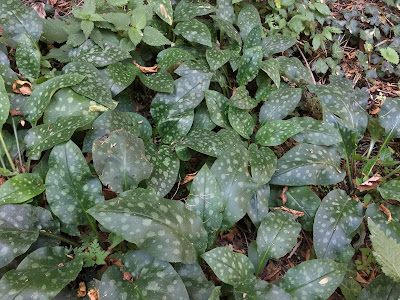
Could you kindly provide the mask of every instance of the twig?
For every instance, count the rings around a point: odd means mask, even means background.
[[[315,79],[312,71],[309,64],[306,59],[303,52],[302,51],[298,45],[296,43],[296,46],[300,53],[302,57],[305,62],[308,69],[312,77],[314,85],[315,83],[316,85],[316,81]]]

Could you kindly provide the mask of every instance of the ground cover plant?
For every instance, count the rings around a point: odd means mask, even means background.
[[[19,0],[0,1],[0,299],[252,299],[256,300],[395,299],[400,298],[400,166],[398,141],[400,137],[399,60],[399,4],[391,0],[359,6],[351,2],[327,2],[295,0],[253,1],[86,0],[75,5],[68,1],[26,2],[24,7]]]

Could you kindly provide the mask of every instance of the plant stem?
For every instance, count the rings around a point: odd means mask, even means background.
[[[14,164],[7,148],[1,132],[0,133],[0,143],[1,143],[6,155],[9,162],[13,171],[13,172],[17,172],[16,168]]]
[[[97,238],[100,245],[103,249],[106,249],[104,244],[96,227],[95,223],[94,223],[92,218],[85,212],[88,222],[89,220],[89,225],[93,231]]]
[[[349,181],[349,185],[352,191],[353,187],[352,174],[352,169],[350,163],[351,165],[350,159],[346,154],[346,162],[348,174]]]
[[[40,235],[48,237],[57,239],[64,242],[68,243],[79,248],[80,244],[69,239],[63,236],[51,233],[47,231],[42,230],[38,232]]]
[[[386,182],[387,179],[396,173],[400,171],[400,166],[399,166],[393,170],[388,174],[382,178],[382,183]]]
[[[4,161],[2,157],[0,157],[0,162],[3,168],[6,169],[6,167]]]
[[[19,160],[20,169],[22,170],[22,164],[23,164],[21,152],[19,143],[17,129],[15,123],[14,117],[10,118],[12,119],[12,123],[15,139],[17,147],[18,152]]]

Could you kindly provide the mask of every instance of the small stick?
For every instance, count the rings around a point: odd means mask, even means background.
[[[300,53],[302,57],[305,62],[308,69],[312,77],[314,85],[315,83],[316,85],[316,81],[313,74],[309,64],[308,63],[304,55],[304,54],[298,45],[296,43],[296,46]]]

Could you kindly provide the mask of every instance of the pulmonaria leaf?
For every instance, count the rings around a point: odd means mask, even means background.
[[[343,180],[346,173],[340,170],[340,156],[332,150],[322,146],[302,144],[294,147],[278,160],[277,171],[272,178],[270,182],[272,184],[293,186],[308,185],[322,185],[335,184]]]
[[[276,59],[272,58],[261,62],[260,67],[272,80],[275,84],[278,89],[280,88],[280,78],[279,63]]]
[[[231,0],[217,0],[216,2],[217,4],[216,17],[230,24],[232,24],[235,20],[235,14],[233,6]]]
[[[31,122],[37,122],[40,118],[45,110],[51,99],[54,94],[58,89],[66,87],[73,86],[81,82],[86,77],[78,74],[65,74],[52,78],[47,81],[36,87],[25,104],[23,108],[23,112],[27,120]]]
[[[268,203],[270,195],[270,186],[268,185],[263,185],[265,186],[260,186],[249,202],[247,213],[254,225],[258,228],[262,220],[268,215],[269,209],[269,203]],[[249,256],[250,258],[250,253]]]
[[[67,224],[84,225],[88,224],[92,221],[88,219],[87,210],[95,205],[104,201],[104,197],[101,192],[102,188],[100,181],[92,175],[84,157],[79,148],[71,141],[54,147],[49,158],[49,169],[46,178],[47,187],[46,192],[47,200],[53,213],[58,216],[61,221]]]
[[[363,211],[361,203],[356,201],[348,196],[345,191],[339,190],[333,190],[323,199],[319,208],[315,216],[313,231],[314,248],[316,253],[317,258],[321,258],[338,259],[338,255],[350,244],[353,232],[357,230],[363,219]]]
[[[173,13],[172,4],[170,0],[149,0],[149,3],[156,14],[164,21],[171,26],[172,26],[173,20]]]
[[[368,299],[373,300],[393,300],[400,297],[400,283],[395,282],[388,277],[384,275],[380,275],[362,290],[357,299],[358,300]]]
[[[20,40],[23,35],[31,36],[35,41],[39,40],[42,33],[42,20],[34,9],[21,4],[19,0],[9,0],[0,2],[0,23],[3,29],[2,37],[5,38],[7,44],[11,47],[15,49],[17,48],[17,44]]]
[[[280,72],[281,76],[284,76],[288,78],[290,82],[299,83],[313,84],[313,79],[310,72],[297,57],[292,57],[288,58],[284,56],[280,56],[276,59],[279,61],[280,68]]]
[[[215,132],[203,129],[194,128],[190,132],[184,139],[181,144],[194,150],[201,153],[215,157],[219,157],[223,155],[229,146],[227,142],[222,138],[218,136]]]
[[[227,63],[231,57],[231,51],[229,50],[222,50],[218,48],[212,48],[206,50],[206,59],[210,67],[210,70],[214,71],[218,69]]]
[[[135,251],[130,251],[123,256],[122,261],[123,267],[112,266],[106,270],[101,279],[99,290],[99,294],[100,298],[105,300],[122,299],[126,298],[129,299],[163,299],[167,300],[184,299],[190,299],[181,278],[169,263],[155,258],[149,254],[140,250]]]
[[[216,127],[216,125],[211,119],[210,114],[206,105],[206,103],[202,102],[195,110],[194,118],[193,123],[193,128],[203,129],[211,131],[212,130]]]
[[[292,119],[300,125],[303,129],[303,131],[293,136],[293,139],[301,143],[305,143],[319,145],[328,146],[337,144],[341,142],[341,137],[337,129],[331,124],[325,121],[316,120],[312,118],[308,117],[296,117]]]
[[[71,62],[62,69],[65,74],[79,74],[86,77],[83,81],[76,85],[72,86],[72,88],[75,92],[95,101],[100,104],[106,107],[111,108],[116,107],[112,100],[111,90],[104,79],[100,71],[90,64],[85,62]]]
[[[34,78],[34,79],[38,78],[40,70],[40,66],[41,54],[34,40],[29,36],[23,34],[20,39],[16,51],[15,56],[18,69],[21,74],[25,77],[30,78]]]
[[[188,1],[181,1],[176,5],[174,15],[174,20],[175,22],[186,21],[190,20],[198,16],[202,16],[215,12],[215,7],[208,3],[201,2],[197,3],[193,3]]]
[[[105,69],[103,74],[107,75],[106,76],[106,81],[111,90],[112,96],[116,96],[128,87],[135,79],[138,74],[138,69],[130,65],[124,65],[118,62],[110,65]]]
[[[13,88],[12,87],[15,81],[19,79],[17,75],[11,68],[0,63],[0,74],[3,79],[5,87],[7,92],[11,93],[13,92]]]
[[[294,88],[284,87],[280,89],[275,91],[274,91],[269,95],[268,99],[263,105],[260,110],[259,117],[260,123],[273,121],[276,120],[281,120],[294,111],[301,99],[302,92],[300,88]]]
[[[233,252],[229,247],[219,247],[211,250],[203,254],[202,257],[208,264],[219,279],[224,282],[235,287],[240,285],[253,275],[254,269],[250,259],[246,256],[240,253]]]
[[[302,131],[303,128],[296,122],[292,121],[292,119],[287,120],[276,120],[266,123],[257,131],[256,138],[256,142],[261,144],[265,146],[276,146],[281,144],[285,142],[289,138],[298,133]]]
[[[139,73],[139,77],[142,83],[147,87],[158,92],[170,94],[174,92],[174,82],[173,78],[170,73],[165,70],[160,69],[157,73],[146,75],[142,73]]]
[[[217,125],[224,128],[230,127],[228,119],[228,113],[229,99],[224,96],[216,91],[212,90],[206,90],[205,93],[206,103],[210,116],[211,120]]]
[[[107,66],[113,63],[126,59],[131,58],[129,52],[124,51],[116,45],[108,41],[103,41],[103,47],[99,46],[89,39],[77,48],[70,51],[69,56],[72,61],[83,61],[91,64],[96,67],[102,67]]]
[[[312,300],[327,299],[336,289],[342,281],[346,271],[345,265],[337,263],[335,261],[327,259],[315,259],[313,260],[305,261],[294,267],[289,269],[284,276],[283,280],[281,281],[280,286],[282,288],[292,296],[294,300],[300,300],[305,298],[308,300]]]
[[[382,127],[385,128],[386,136],[390,136],[391,138],[395,138],[400,137],[400,114],[398,113],[400,110],[400,103],[399,98],[387,98],[383,103],[381,108],[379,112],[379,122]]]
[[[170,262],[195,263],[197,255],[203,253],[207,244],[207,234],[203,227],[202,220],[193,212],[187,210],[182,202],[164,199],[160,197],[148,190],[138,189],[126,191],[114,199],[98,205],[90,209],[89,213],[94,217],[109,231],[119,234],[126,240],[135,244],[141,249],[160,259]]]
[[[251,173],[253,181],[259,185],[263,185],[269,182],[276,169],[277,159],[273,151],[268,148],[264,147],[258,148],[256,144],[250,144],[248,149],[249,155],[249,160],[251,168]]]
[[[235,107],[246,110],[249,110],[257,106],[258,102],[254,99],[251,98],[248,91],[245,86],[241,86],[236,89],[235,93],[230,100],[229,104]]]
[[[219,18],[221,17],[211,15],[213,16],[210,17],[215,20],[217,23],[219,27],[219,29],[229,37],[236,41],[239,47],[241,48],[243,41],[242,43],[242,39],[239,33],[236,29],[232,24],[233,23],[223,19]],[[229,0],[222,0],[224,1],[228,1],[229,3]]]
[[[249,139],[253,132],[254,128],[256,124],[256,120],[247,110],[243,110],[235,107],[233,106],[229,106],[228,113],[228,117],[230,124],[234,130],[246,139]]]
[[[2,128],[3,124],[6,123],[7,120],[9,115],[10,107],[10,103],[8,95],[6,89],[3,77],[1,75],[0,78],[0,128]],[[0,133],[1,135],[1,131]]]
[[[107,137],[95,141],[93,145],[93,159],[94,167],[103,185],[107,186],[116,193],[121,193],[128,190],[136,188],[141,181],[150,177],[153,168],[152,165],[145,156],[145,150],[143,140],[135,136],[124,130],[119,130],[110,133]]]
[[[181,35],[188,41],[198,43],[210,47],[212,46],[211,41],[211,34],[207,26],[201,22],[196,19],[191,20],[178,23],[174,30],[176,34]]]
[[[46,188],[41,177],[36,174],[27,173],[23,174],[19,174],[16,176],[11,178],[4,183],[0,187],[0,198],[1,200],[0,205],[5,204],[12,204],[23,203],[42,193]]]
[[[171,66],[173,66],[180,62],[183,62],[189,60],[193,60],[194,56],[187,51],[183,49],[175,47],[171,47],[163,50],[157,54],[157,62],[161,67],[166,69]]]
[[[51,299],[57,295],[67,284],[76,279],[82,268],[82,261],[76,258],[71,260],[69,250],[63,247],[44,247],[36,250],[23,259],[15,270],[11,270],[4,274],[0,281],[0,297],[6,299],[15,299],[19,298],[24,299],[34,298],[41,299]]]
[[[257,46],[245,50],[239,64],[238,71],[236,78],[239,86],[245,85],[254,79],[258,73],[262,60],[262,51],[261,46]]]
[[[176,182],[178,175],[180,167],[180,162],[176,154],[172,151],[171,147],[167,146],[160,146],[157,150],[157,147],[153,144],[148,143],[145,144],[146,150],[146,156],[153,165],[153,170],[150,177],[146,181],[147,185],[152,188],[153,188],[156,194],[163,197],[169,193]]]
[[[143,116],[139,114],[131,112],[127,112],[134,125],[136,123],[139,129],[139,135],[145,142],[151,139],[152,137],[152,127],[149,121]]]
[[[288,49],[294,45],[296,44],[296,39],[295,39],[291,37],[280,35],[272,35],[263,39],[261,44],[263,51],[265,57],[268,57],[274,54],[286,51]]]
[[[3,267],[10,263],[14,258],[26,252],[29,248],[37,239],[39,235],[39,219],[34,215],[32,206],[27,204],[14,205],[12,204],[0,205],[0,266]],[[1,282],[0,284],[0,292],[1,290]]]
[[[247,281],[240,285],[235,288],[235,299],[239,300],[245,298],[257,300],[293,300],[293,298],[281,288],[273,284],[270,284],[263,280],[256,279],[255,277],[251,277]]]
[[[400,180],[392,180],[378,187],[378,191],[379,191],[383,199],[389,199],[393,200],[400,201]]]
[[[397,205],[385,204],[386,208],[391,212],[392,221],[388,223],[388,216],[384,212],[379,209],[379,205],[375,204],[376,203],[371,203],[368,207],[365,216],[367,219],[371,219],[378,228],[385,233],[386,236],[393,239],[398,243],[400,243],[400,210]]]
[[[166,38],[159,30],[150,26],[146,26],[143,31],[143,36],[142,41],[147,44],[151,46],[157,46],[170,45],[171,41]]]
[[[26,146],[29,151],[28,154],[29,157],[40,154],[43,151],[51,148],[56,145],[64,142],[69,140],[74,132],[77,128],[85,126],[93,120],[93,116],[71,116],[69,117],[60,117],[53,123],[43,124],[29,129],[25,137]]]
[[[261,26],[261,22],[260,15],[256,8],[253,5],[249,4],[243,7],[240,11],[238,15],[237,24],[240,30],[240,36],[241,36],[243,40],[245,40],[252,29],[257,26]]]

